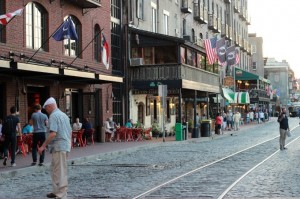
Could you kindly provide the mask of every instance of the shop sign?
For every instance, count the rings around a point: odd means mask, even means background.
[[[224,78],[224,86],[233,86],[234,84],[234,78],[232,76],[228,76]]]

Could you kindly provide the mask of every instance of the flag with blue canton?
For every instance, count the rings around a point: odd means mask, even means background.
[[[206,55],[208,59],[208,63],[211,64],[213,64],[216,59],[216,48],[217,38],[216,36],[214,37],[213,38],[204,40],[204,43],[206,51]]]
[[[56,31],[53,35],[52,37],[57,41],[61,41],[65,39],[67,39],[78,40],[78,36],[75,29],[75,25],[71,18],[72,17],[68,17],[64,22]]]

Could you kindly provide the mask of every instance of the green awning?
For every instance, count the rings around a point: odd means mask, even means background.
[[[247,92],[236,92],[234,98],[235,103],[238,104],[250,104],[250,100],[249,93]]]
[[[234,103],[234,92],[230,89],[226,88],[222,88],[222,93],[224,98],[230,103]]]
[[[235,80],[257,80],[261,78],[257,75],[241,69],[239,68],[235,68]]]

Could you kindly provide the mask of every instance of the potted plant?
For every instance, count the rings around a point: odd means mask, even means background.
[[[156,138],[160,136],[161,132],[161,130],[157,122],[155,121],[152,125],[151,129],[152,127],[152,137],[156,137]]]

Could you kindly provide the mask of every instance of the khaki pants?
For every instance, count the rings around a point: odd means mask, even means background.
[[[68,180],[67,175],[67,152],[53,152],[52,155],[52,161],[51,165],[52,169],[52,179],[53,193],[58,197],[63,199],[67,199]]]
[[[279,141],[280,145],[280,149],[283,149],[285,147],[285,143],[287,132],[287,130],[281,129],[280,130],[280,136]]]

